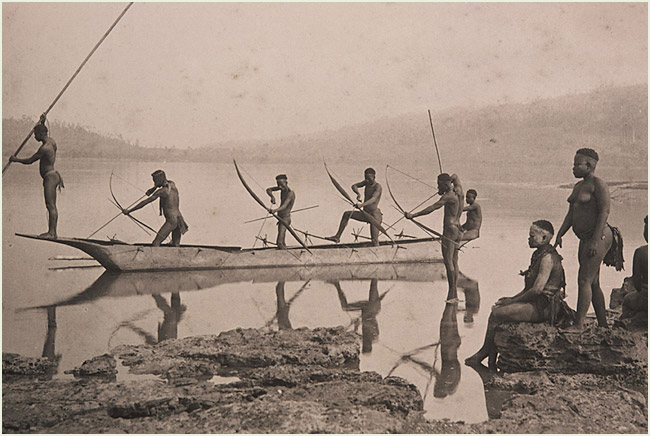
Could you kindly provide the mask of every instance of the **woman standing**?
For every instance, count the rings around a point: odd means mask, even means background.
[[[583,327],[586,314],[590,304],[593,304],[599,326],[607,327],[605,302],[599,279],[600,267],[604,260],[606,264],[616,266],[617,270],[622,269],[622,240],[617,229],[608,225],[607,221],[610,210],[610,197],[607,183],[594,175],[599,156],[592,148],[582,148],[577,151],[574,158],[573,173],[575,177],[583,179],[575,185],[568,199],[569,210],[557,234],[554,246],[562,246],[562,237],[571,227],[580,240],[578,254],[579,267],[578,276],[578,291],[577,314],[574,326],[579,329]]]

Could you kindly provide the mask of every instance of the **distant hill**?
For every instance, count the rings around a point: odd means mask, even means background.
[[[532,103],[492,106],[479,109],[454,109],[433,114],[436,136],[443,163],[453,166],[470,161],[505,164],[532,162],[566,165],[566,152],[582,147],[595,148],[609,164],[647,166],[648,122],[647,108],[648,94],[646,85],[602,89],[588,93],[536,101]],[[329,160],[355,160],[361,162],[391,162],[397,159],[406,163],[418,163],[424,156],[435,164],[435,153],[427,112],[408,114],[312,135],[290,137],[258,148],[258,153],[271,160],[275,156],[286,156],[295,161],[314,161],[314,150]]]
[[[609,165],[647,167],[648,127],[647,103],[648,99],[647,84],[624,87],[599,89],[592,92],[536,101],[531,103],[498,105],[476,109],[460,108],[433,113],[436,136],[445,168],[462,166],[467,167],[468,163],[503,167],[534,165],[567,165],[567,156],[580,147],[593,147]],[[188,150],[144,148],[121,138],[102,136],[78,126],[53,122],[51,126],[55,138],[61,146],[60,157],[82,157],[116,159],[160,160],[161,151],[168,160],[229,162],[233,156],[245,160],[264,160],[270,162],[312,162],[322,157],[334,163],[347,161],[384,163],[395,162],[405,165],[426,162],[437,165],[427,113],[424,108],[421,113],[412,113],[307,135],[297,135],[267,142],[247,141],[214,143]],[[3,119],[3,156],[13,152],[32,126],[32,119]]]
[[[160,160],[161,151],[165,153],[167,160],[189,160],[192,150],[181,150],[158,148],[145,148],[124,139],[120,136],[107,136],[90,131],[82,126],[54,121],[48,122],[49,131],[59,147],[58,158],[74,157],[83,158],[114,159]],[[9,118],[2,118],[2,151],[5,158],[16,150],[36,121],[28,118],[17,119]],[[20,155],[24,157],[37,150],[39,144],[32,138]]]

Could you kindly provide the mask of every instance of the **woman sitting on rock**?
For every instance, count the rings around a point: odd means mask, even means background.
[[[490,369],[494,369],[496,365],[497,351],[494,343],[495,329],[498,324],[510,322],[524,322],[539,323],[547,321],[554,325],[561,324],[567,324],[572,321],[573,311],[564,303],[565,291],[565,276],[561,257],[550,243],[554,233],[553,225],[547,220],[539,220],[532,223],[529,233],[528,243],[530,248],[536,249],[531,258],[530,265],[526,271],[520,272],[524,277],[525,285],[522,291],[512,297],[503,297],[498,300],[493,307],[489,318],[484,343],[479,351],[464,361],[468,365],[479,365],[487,356]]]

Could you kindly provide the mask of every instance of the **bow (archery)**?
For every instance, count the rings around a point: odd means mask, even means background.
[[[246,182],[243,177],[241,173],[235,160],[233,160],[237,174],[240,180],[247,191],[253,198],[257,203],[274,216],[279,223],[285,227],[307,252],[312,253],[310,250],[300,238],[290,225],[284,222],[276,213],[269,210],[264,203],[255,193]]]
[[[423,230],[431,235],[432,234],[438,236],[454,243],[458,246],[458,243],[448,238],[442,234],[420,223],[413,218],[410,218],[410,220]],[[406,214],[406,212],[397,201],[390,188],[387,172],[388,167],[387,165],[386,172],[386,185],[390,195],[393,201],[397,206],[400,211],[404,214]]]
[[[395,244],[395,242],[383,227],[379,221],[362,209],[355,203],[347,192],[333,176],[330,172],[325,162],[324,163],[325,169],[330,179],[335,187],[344,198],[355,208],[359,210],[368,221],[372,225],[373,225],[385,235],[386,235],[393,244]]]
[[[123,213],[126,209],[122,207],[118,200],[117,199],[112,189],[112,183],[113,171],[109,179],[109,189],[112,197],[117,206],[118,206]],[[150,230],[154,233],[156,234],[159,232],[138,219],[129,214],[125,214],[131,219],[138,224],[145,227]]]

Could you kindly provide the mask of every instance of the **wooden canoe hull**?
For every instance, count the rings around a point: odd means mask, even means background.
[[[411,239],[394,244],[383,242],[377,248],[368,243],[338,244],[311,246],[309,252],[302,247],[279,250],[274,248],[244,249],[239,247],[184,245],[177,247],[166,246],[156,247],[149,245],[75,238],[41,239],[34,235],[16,234],[18,236],[57,243],[74,247],[90,255],[109,271],[119,272],[136,271],[161,271],[215,269],[273,268],[377,264],[422,263],[442,262],[440,240],[436,238]]]

